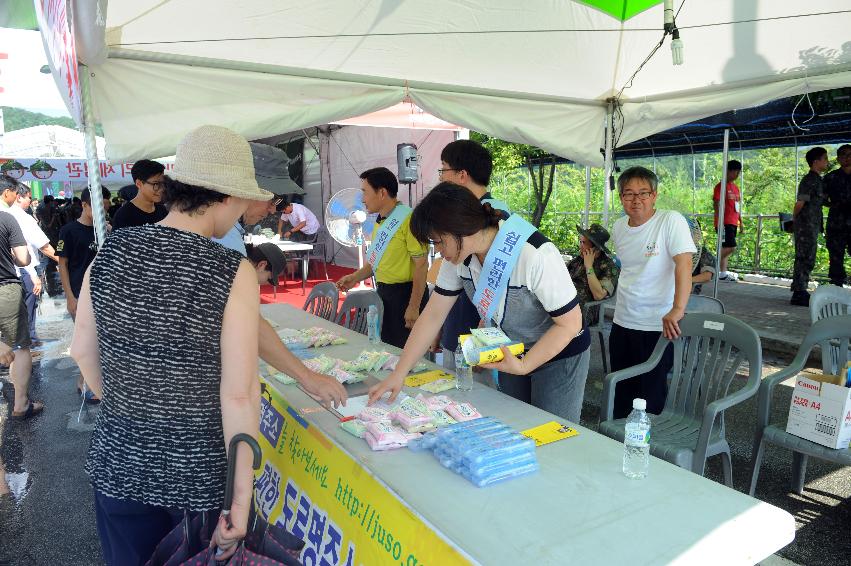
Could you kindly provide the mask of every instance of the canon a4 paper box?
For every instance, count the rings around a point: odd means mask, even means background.
[[[851,388],[814,380],[800,374],[796,379],[796,383],[792,398],[786,432],[833,449],[847,449],[851,440]]]

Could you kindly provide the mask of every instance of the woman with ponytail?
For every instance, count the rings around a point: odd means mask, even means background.
[[[434,292],[413,328],[396,369],[370,392],[370,401],[375,401],[388,391],[395,400],[409,371],[425,353],[459,295],[465,292],[482,315],[483,325],[499,327],[511,340],[524,343],[527,352],[523,358],[516,358],[503,346],[504,361],[482,367],[498,370],[498,389],[504,393],[575,423],[579,422],[589,361],[589,336],[583,325],[577,294],[557,247],[521,217],[493,209],[489,203],[482,203],[469,191],[455,184],[444,182],[433,188],[414,210],[411,219],[411,233],[421,242],[431,242],[444,259]]]

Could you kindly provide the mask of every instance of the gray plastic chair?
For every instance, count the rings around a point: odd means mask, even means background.
[[[722,455],[725,485],[732,487],[732,465],[729,445],[726,440],[723,414],[725,410],[754,396],[758,392],[762,363],[760,338],[750,326],[730,316],[710,313],[687,313],[680,322],[681,338],[673,341],[674,349],[673,376],[661,415],[651,415],[651,454],[703,476],[707,457]],[[600,423],[599,432],[622,442],[626,419],[613,419],[615,389],[618,382],[648,372],[660,362],[666,348],[671,342],[661,336],[648,362],[607,375],[604,382],[602,415],[606,419]],[[747,381],[742,385],[736,374],[746,361],[749,369]]]
[[[319,260],[323,263],[323,268],[326,280],[329,279],[327,269],[326,248],[325,239],[326,235],[324,227],[320,227],[316,234],[314,236],[308,243],[312,244],[313,248],[311,251],[306,252],[308,269],[309,271],[312,260]]]
[[[303,310],[322,318],[330,321],[335,322],[337,317],[337,309],[339,302],[339,292],[337,286],[331,282],[324,282],[316,285],[308,296],[303,306]]]
[[[605,316],[606,308],[614,308],[615,302],[615,295],[599,301],[593,301],[586,303],[583,307],[583,319],[587,325],[587,329],[592,340],[595,335],[599,338],[604,374],[608,374],[610,370],[608,347],[609,330],[605,325]]]
[[[821,285],[810,298],[810,312],[812,324],[827,317],[847,315],[851,313],[851,290],[842,288],[832,285]],[[837,341],[828,340],[820,344],[823,373],[836,375],[841,367],[838,363],[840,355]]]
[[[343,326],[360,333],[366,335],[368,334],[367,316],[368,310],[370,305],[377,305],[379,320],[378,327],[380,332],[383,322],[383,302],[379,295],[374,291],[357,291],[348,293],[337,315],[336,323]]]
[[[805,478],[807,459],[811,456],[846,466],[851,465],[851,449],[839,450],[829,448],[785,432],[785,424],[770,425],[772,393],[776,385],[796,375],[803,370],[812,348],[818,344],[835,339],[839,345],[838,351],[841,355],[838,361],[843,368],[848,360],[848,349],[851,338],[851,315],[824,318],[815,323],[805,337],[795,358],[788,367],[764,379],[759,390],[757,425],[754,444],[750,495],[754,495],[766,443],[778,445],[793,452],[792,478],[792,488],[797,494],[802,494]]]
[[[686,307],[686,313],[704,313],[725,314],[725,309],[723,303],[719,300],[713,297],[691,294]]]

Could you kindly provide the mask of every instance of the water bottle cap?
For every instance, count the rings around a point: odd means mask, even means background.
[[[641,410],[642,411],[646,411],[646,400],[639,398],[637,398],[633,400],[633,409]]]

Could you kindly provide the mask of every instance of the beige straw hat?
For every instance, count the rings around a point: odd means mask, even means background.
[[[214,191],[235,197],[258,201],[270,199],[275,195],[258,187],[256,179],[252,152],[248,142],[240,135],[222,126],[204,125],[190,132],[178,144],[173,171],[170,176],[177,181],[187,184],[200,186]]]

